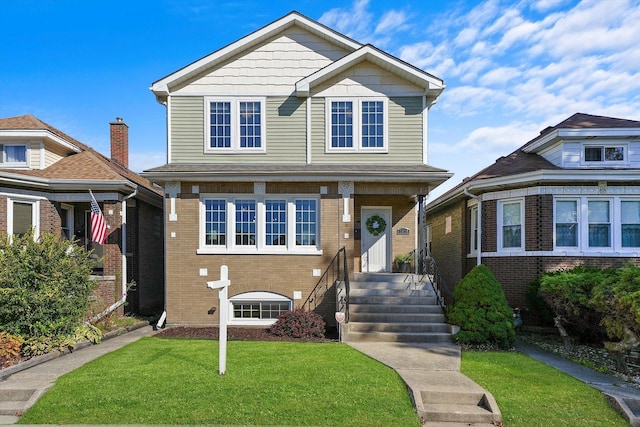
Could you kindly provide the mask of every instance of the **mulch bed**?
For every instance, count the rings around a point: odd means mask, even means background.
[[[252,327],[227,327],[227,339],[239,341],[282,341],[305,342],[332,342],[337,340],[337,335],[332,331],[328,331],[324,338],[311,337],[309,338],[295,338],[283,336],[278,336],[270,332],[268,328]],[[205,339],[210,339],[215,340],[219,338],[219,327],[213,327],[202,328],[192,327],[170,327],[159,332],[155,337],[178,338]]]

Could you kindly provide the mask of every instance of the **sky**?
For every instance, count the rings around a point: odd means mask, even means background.
[[[493,0],[479,1],[413,0],[291,1],[237,0],[0,0],[0,118],[31,114],[109,157],[109,122],[121,116],[129,127],[129,167],[138,172],[166,163],[166,111],[149,89],[152,83],[295,10],[362,43],[369,43],[445,81],[446,88],[429,113],[428,164],[453,172],[454,176],[430,194],[431,200],[536,136],[545,127],[555,125],[577,112],[640,120],[640,0]]]

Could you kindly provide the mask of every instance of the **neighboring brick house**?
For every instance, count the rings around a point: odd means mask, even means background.
[[[427,205],[426,218],[430,249],[447,286],[455,286],[478,262],[488,266],[502,285],[512,307],[526,307],[525,295],[529,285],[544,273],[581,264],[599,266],[620,266],[629,261],[640,265],[640,121],[628,120],[577,113],[555,126],[544,129],[541,134],[518,149],[463,182]]]
[[[142,173],[165,187],[167,318],[168,324],[209,325],[219,322],[218,295],[206,287],[207,282],[219,279],[221,265],[229,265],[230,325],[272,324],[280,312],[302,305],[339,250],[345,246],[350,271],[391,271],[393,256],[419,247],[418,209],[424,196],[450,176],[446,171],[427,165],[427,113],[445,87],[443,81],[370,45],[361,44],[294,11],[276,21],[151,84],[157,100],[167,107],[168,164]],[[321,314],[332,320],[335,308]]]
[[[102,259],[94,273],[100,285],[96,293],[98,306],[108,306],[121,299],[125,284],[135,279],[137,286],[128,293],[126,311],[142,314],[154,314],[162,311],[164,294],[163,255],[162,190],[128,169],[128,127],[120,118],[110,124],[112,159],[107,158],[89,147],[31,115],[0,119],[0,233],[19,234],[33,228],[36,236],[45,231],[59,233],[68,238],[74,237],[83,245]],[[98,202],[109,226],[107,240],[103,246],[91,241],[90,210],[90,189]]]

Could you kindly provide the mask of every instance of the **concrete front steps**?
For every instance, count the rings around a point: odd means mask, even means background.
[[[343,339],[348,342],[366,341],[391,342],[450,343],[451,339],[450,327],[445,321],[444,315],[430,284],[420,281],[420,276],[411,274],[371,273],[356,273],[354,280],[350,283],[349,306],[349,321],[343,331]]]

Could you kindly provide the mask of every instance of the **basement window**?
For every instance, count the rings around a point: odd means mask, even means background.
[[[230,298],[230,313],[229,324],[236,325],[272,325],[282,313],[291,310],[292,304],[292,300],[282,295],[269,292],[246,292]]]

